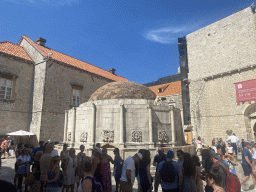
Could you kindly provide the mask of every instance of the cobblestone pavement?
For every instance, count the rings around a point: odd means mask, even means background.
[[[2,179],[10,182],[13,183],[14,174],[15,174],[14,168],[15,158],[16,157],[12,156],[11,157],[6,159],[2,159],[2,167],[0,171],[0,178]],[[242,158],[241,157],[241,152],[240,154],[239,152],[237,162],[238,160],[238,166],[235,167],[236,169],[237,174],[240,180],[241,181],[244,175],[243,174],[241,163]],[[244,185],[243,187],[244,191],[250,192],[254,191],[254,187],[252,179],[250,178]],[[137,188],[138,190],[137,180],[135,180],[134,186],[134,190],[132,191],[136,192],[138,191]],[[115,182],[113,176],[112,179],[112,184],[113,186],[112,191],[115,191]],[[155,168],[153,166],[151,170],[151,175],[154,177]],[[159,190],[157,191],[161,192],[161,186],[159,186]],[[23,188],[24,190],[24,185]]]

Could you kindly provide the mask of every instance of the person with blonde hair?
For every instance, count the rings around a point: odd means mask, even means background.
[[[67,175],[63,182],[64,187],[62,188],[66,188],[66,192],[70,191],[69,190],[69,188],[71,188],[71,192],[74,192],[74,185],[77,181],[76,175],[77,165],[77,159],[75,154],[75,150],[74,148],[70,148],[69,153],[69,158],[66,165],[66,175]]]
[[[60,190],[59,183],[57,182],[59,178],[60,172],[59,164],[60,162],[60,156],[56,156],[52,157],[49,168],[46,175],[45,182],[45,186],[46,192],[59,192]]]
[[[35,178],[33,182],[30,186],[30,192],[38,192],[38,188],[39,189],[41,185],[40,180],[41,171],[40,170],[40,159],[43,154],[43,152],[41,151],[37,151],[39,152],[36,152],[34,160],[34,163],[32,167],[32,171],[34,175],[34,179]]]

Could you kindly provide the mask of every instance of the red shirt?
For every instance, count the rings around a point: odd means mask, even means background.
[[[2,142],[1,147],[2,148],[8,149],[7,148],[8,141],[6,139]]]
[[[215,143],[215,139],[213,139],[212,141],[212,145],[213,147]]]

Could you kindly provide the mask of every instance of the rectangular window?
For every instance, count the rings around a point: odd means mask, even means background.
[[[8,80],[3,78],[0,78],[0,99],[9,100],[13,99],[12,98],[13,85],[13,81],[12,80]]]
[[[73,100],[72,105],[75,106],[79,106],[80,102],[80,100],[81,90],[76,89],[72,89],[73,93],[73,98],[72,102]]]

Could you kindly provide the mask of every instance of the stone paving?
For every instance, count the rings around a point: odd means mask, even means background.
[[[11,158],[6,159],[2,159],[2,167],[0,171],[0,179],[2,179],[10,182],[13,183],[14,173],[15,173],[14,169],[15,157],[13,156],[9,157]],[[239,152],[237,162],[238,160],[238,166],[236,166],[236,171],[238,176],[240,180],[241,181],[243,177],[243,172],[241,164],[241,152],[240,154]],[[250,192],[254,191],[254,187],[251,177],[245,184],[243,187],[244,191]],[[137,180],[135,180],[134,187],[134,192],[137,192],[138,190]],[[113,176],[112,178],[112,182],[113,186],[112,191],[115,191],[115,182]],[[153,166],[151,169],[151,175],[154,177],[155,168]],[[160,192],[162,191],[160,185],[158,191]],[[24,189],[24,186],[23,187]]]

